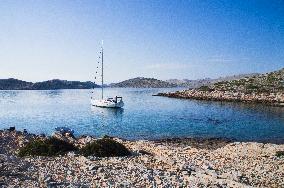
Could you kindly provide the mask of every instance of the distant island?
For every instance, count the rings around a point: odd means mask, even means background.
[[[114,83],[109,85],[111,87],[115,87],[132,88],[164,88],[177,87],[177,84],[171,83],[164,81],[152,78],[136,77],[138,78],[135,78],[123,81],[118,83]]]
[[[177,98],[181,98],[203,100],[231,101],[253,102],[262,103],[266,103],[274,105],[284,106],[284,67],[283,69],[276,71],[264,74],[260,74],[249,77],[227,81],[222,81],[206,86],[202,86],[198,88],[179,91],[167,93],[160,93],[156,95],[163,96]]]
[[[101,86],[89,81],[86,82],[74,81],[61,80],[57,79],[40,82],[32,83],[34,82],[28,82],[12,78],[8,78],[10,79],[0,79],[0,90],[46,90],[65,89],[86,89],[97,88]]]

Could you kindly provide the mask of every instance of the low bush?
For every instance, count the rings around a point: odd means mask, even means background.
[[[284,157],[284,151],[277,151],[275,155],[278,157]]]
[[[246,89],[249,90],[256,90],[260,88],[259,86],[252,84],[248,84],[247,86],[246,84]]]
[[[21,148],[20,149],[18,155],[22,157],[25,156],[55,156],[67,153],[69,151],[74,151],[78,149],[72,144],[65,141],[54,138],[48,138],[50,139],[42,140],[35,140],[31,141],[25,146]]]
[[[199,87],[199,90],[202,91],[213,91],[213,89],[212,89],[207,86],[203,86]]]
[[[122,156],[126,156],[130,155],[130,152],[125,146],[118,142],[109,138],[101,138],[103,139],[99,139],[93,142],[88,144],[82,148],[80,149],[80,153],[85,156],[88,156],[93,155],[99,157],[109,157]]]

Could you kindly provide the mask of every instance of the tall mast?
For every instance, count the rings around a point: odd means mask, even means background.
[[[102,57],[102,76],[101,74],[102,78],[102,87],[101,85],[102,91],[102,100],[103,98],[103,89],[104,85],[103,76],[103,40],[102,43],[101,49]]]

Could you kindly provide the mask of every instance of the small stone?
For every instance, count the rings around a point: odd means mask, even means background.
[[[72,173],[71,169],[70,171],[69,169],[67,172],[68,175],[71,175]]]

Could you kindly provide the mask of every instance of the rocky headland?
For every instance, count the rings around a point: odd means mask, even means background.
[[[72,151],[62,155],[50,157],[46,156],[31,156],[19,157],[18,153],[20,149],[36,138],[42,140],[49,139],[44,135],[36,135],[13,130],[0,130],[0,187],[284,187],[284,145],[268,144],[249,142],[232,142],[227,140],[215,139],[195,139],[191,138],[181,139],[171,139],[151,141],[146,140],[132,141],[115,138],[112,139],[124,145],[131,151],[131,155],[123,157],[106,157],[84,156]],[[61,135],[57,133],[52,136],[67,141],[79,147],[79,148],[97,139],[91,136],[82,136],[78,138],[71,135]]]
[[[204,100],[227,101],[234,101],[249,102],[270,104],[271,105],[284,106],[284,69],[273,72],[235,80],[218,82],[214,84],[207,86],[202,86],[196,89],[192,89],[186,90],[167,93],[160,93],[156,96],[163,96],[177,98]]]

